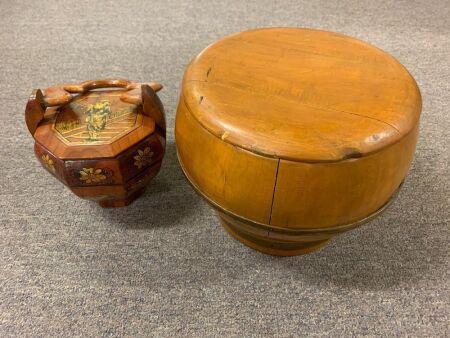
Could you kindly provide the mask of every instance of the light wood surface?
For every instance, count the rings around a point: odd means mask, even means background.
[[[271,210],[271,204],[277,167],[277,160],[254,155],[238,149],[218,139],[200,126],[188,111],[182,100],[178,109],[176,123],[176,140],[178,147],[178,154],[186,170],[200,189],[206,193],[208,197],[212,199],[227,209],[248,218],[265,223],[269,222]]]
[[[418,128],[414,128],[404,139],[380,152],[364,157],[330,163],[306,163],[281,160],[276,183],[271,220],[272,225],[294,228],[319,228],[351,223],[367,216],[374,212],[386,203],[404,179],[409,168],[416,144]]]
[[[175,131],[178,154],[183,170],[194,187],[219,211],[221,220],[233,236],[248,245],[253,240],[252,247],[271,254],[286,255],[305,253],[319,246],[317,236],[305,245],[305,240],[291,235],[278,241],[271,237],[271,227],[322,232],[340,226],[339,231],[330,230],[322,241],[377,213],[389,201],[404,179],[411,163],[417,139],[421,104],[420,92],[414,80],[404,67],[390,55],[366,43],[339,34],[307,29],[273,28],[243,32],[223,39],[209,46],[192,61],[185,72],[177,114]],[[261,229],[252,234],[249,228]]]
[[[397,142],[417,124],[421,108],[420,93],[414,80],[402,65],[386,53],[366,43],[339,34],[315,30],[274,28],[244,32],[228,37],[210,46],[194,59],[186,71],[183,83],[183,95],[194,116],[204,128],[225,141],[245,149],[272,157],[304,162],[333,161],[370,154]]]

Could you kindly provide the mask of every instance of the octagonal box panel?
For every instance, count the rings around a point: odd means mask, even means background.
[[[156,164],[161,163],[164,153],[164,139],[156,132],[136,145],[126,150],[114,158],[107,159],[77,160],[61,160],[56,158],[48,149],[37,143],[35,145],[35,152],[37,157],[45,168],[51,173],[66,184],[71,187],[99,186],[106,185],[118,185],[123,184],[132,179]]]

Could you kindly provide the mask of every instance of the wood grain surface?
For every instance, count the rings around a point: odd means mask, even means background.
[[[412,160],[418,135],[418,125],[421,109],[421,96],[415,81],[404,67],[390,55],[364,42],[338,34],[316,30],[289,28],[271,28],[254,30],[232,35],[209,46],[192,61],[185,72],[176,120],[176,140],[179,158],[185,174],[196,189],[219,211],[222,222],[232,235],[246,244],[255,236],[247,236],[246,226],[258,223],[266,224],[269,228],[262,231],[267,236],[250,246],[271,254],[287,255],[305,253],[318,247],[317,240],[307,244],[293,237],[289,245],[279,245],[270,234],[270,227],[320,230],[341,226],[351,230],[351,224],[367,218],[376,213],[388,202],[404,180]]]
[[[331,162],[370,154],[398,141],[414,128],[418,121],[421,108],[421,97],[415,81],[401,64],[388,54],[364,42],[335,33],[306,29],[273,28],[248,31],[230,36],[208,47],[193,60],[185,74],[182,93],[194,116],[204,128],[225,141],[242,148],[271,157],[307,162]]]

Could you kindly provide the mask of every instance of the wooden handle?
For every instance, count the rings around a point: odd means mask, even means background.
[[[80,94],[94,89],[109,88],[122,88],[128,90],[139,88],[141,84],[123,79],[101,79],[99,80],[92,80],[83,82],[79,84],[66,84],[58,86],[50,87],[45,90],[45,94],[44,101],[47,107],[63,105],[69,103],[75,96],[71,94]],[[148,83],[156,92],[163,88],[161,84],[155,82]]]
[[[46,108],[44,101],[44,95],[40,89],[36,89],[31,94],[26,106],[25,115],[26,124],[29,131],[33,135],[39,123],[44,117],[44,115]]]
[[[122,101],[137,104],[142,104],[146,101],[147,110],[144,107],[144,113],[153,118],[158,126],[163,130],[165,130],[164,114],[162,110],[162,105],[155,93],[162,89],[162,85],[156,82],[144,83],[138,83],[123,79],[102,79],[86,81],[78,84],[64,84],[47,88],[43,91],[39,89],[34,90],[28,101],[25,112],[25,118],[27,126],[31,134],[33,135],[39,123],[43,119],[46,107],[60,106],[71,102],[73,98],[80,94],[96,89],[107,88],[122,88],[126,90],[121,97]],[[141,88],[145,86],[149,94],[145,95],[146,99],[143,99],[144,94]],[[155,110],[159,107],[160,114]],[[149,101],[156,101],[153,105]]]
[[[142,100],[143,110],[144,114],[152,118],[164,134],[165,138],[166,125],[164,111],[163,106],[159,98],[156,94],[156,91],[150,86],[146,84],[141,85]]]
[[[99,80],[92,80],[83,82],[79,84],[71,84],[63,86],[64,90],[70,93],[84,93],[90,90],[104,88],[121,88],[128,89],[135,88],[137,84],[124,79],[103,79]]]

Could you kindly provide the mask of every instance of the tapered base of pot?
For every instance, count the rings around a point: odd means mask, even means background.
[[[304,240],[298,241],[282,240],[270,237],[270,232],[266,231],[263,233],[258,233],[242,227],[242,223],[228,216],[218,212],[218,216],[221,223],[231,236],[240,242],[251,248],[263,253],[276,256],[296,256],[310,253],[319,249],[325,245],[330,239],[318,240],[313,240],[309,242]]]
[[[124,207],[129,205],[142,195],[145,191],[145,187],[142,188],[137,190],[125,198],[121,199],[115,199],[99,201],[99,205],[104,208],[117,208]]]
[[[310,253],[319,249],[325,245],[329,240],[325,240],[320,242],[309,243],[305,243],[299,244],[297,248],[291,248],[289,249],[280,247],[274,243],[259,241],[258,243],[248,237],[245,237],[241,234],[236,231],[230,226],[222,219],[220,219],[222,224],[231,236],[240,242],[253,249],[263,253],[275,256],[296,256]]]

